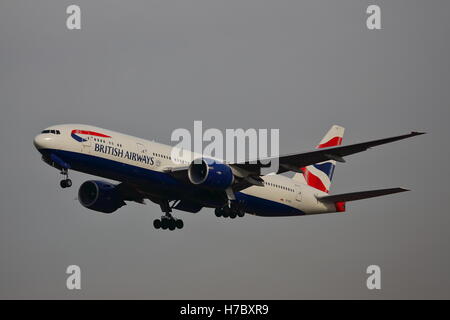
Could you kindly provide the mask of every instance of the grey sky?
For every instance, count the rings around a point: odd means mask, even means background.
[[[258,0],[200,1],[4,1],[0,2],[0,99],[1,113],[0,298],[229,298],[233,299],[256,298],[450,298],[449,209],[449,171],[444,167],[448,160],[450,78],[449,1],[314,1]],[[262,218],[250,216],[232,221],[216,218],[210,209],[197,214],[175,213],[184,219],[185,229],[175,232],[154,231],[152,221],[161,214],[157,205],[130,204],[112,215],[97,214],[82,207],[75,199],[78,186],[90,176],[72,172],[73,188],[60,190],[58,171],[42,163],[31,141],[42,128],[59,123],[86,123],[169,144],[173,128],[192,128],[194,120],[203,120],[204,128],[280,128],[281,153],[307,150],[313,147],[333,123],[346,126],[346,143],[422,130],[430,134],[373,149],[352,157],[337,167],[331,191],[340,193],[380,187],[402,186],[412,192],[348,204],[348,213],[290,218]],[[65,289],[65,268],[72,263],[82,267],[82,291],[74,292]],[[82,31],[67,31],[65,8],[74,2],[82,7]],[[381,5],[382,31],[369,31],[365,26],[365,10],[369,4]],[[366,290],[366,266],[378,263],[382,270],[382,291]]]

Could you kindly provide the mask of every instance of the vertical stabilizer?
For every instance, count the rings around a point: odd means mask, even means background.
[[[329,192],[334,171],[336,163],[335,159],[319,163],[302,168],[304,181],[310,186],[327,193]],[[338,146],[342,144],[343,137],[345,128],[337,125],[333,125],[320,142],[316,147],[316,149],[326,148]],[[292,179],[296,180],[300,182],[303,180],[300,173],[296,173]]]

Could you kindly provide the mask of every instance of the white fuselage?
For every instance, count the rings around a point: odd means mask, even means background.
[[[167,145],[88,125],[73,124],[51,126],[35,137],[34,144],[43,155],[54,152],[58,153],[64,159],[76,159],[77,164],[73,169],[80,171],[124,182],[130,179],[136,180],[141,173],[155,174],[162,184],[166,184],[169,189],[171,184],[164,181],[164,169],[180,166],[188,166],[191,160],[201,156],[190,152],[184,152],[183,157],[172,159],[172,147]],[[261,210],[265,212],[260,215],[295,215],[325,213],[337,211],[334,204],[320,202],[317,198],[326,194],[299,181],[280,175],[270,174],[262,177],[265,186],[251,186],[239,192],[236,197],[248,202],[250,212],[259,216]],[[283,211],[285,207],[289,214],[277,213],[277,209]],[[193,184],[184,187],[197,188]],[[103,171],[101,165],[109,168]],[[117,170],[117,175],[109,173]],[[158,184],[153,184],[153,188],[158,188]],[[142,176],[143,181],[147,176]],[[273,209],[268,208],[273,205]]]

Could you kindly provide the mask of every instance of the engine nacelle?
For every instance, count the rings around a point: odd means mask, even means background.
[[[103,181],[88,180],[84,182],[80,187],[78,193],[78,198],[80,203],[85,207],[92,210],[101,212],[106,213],[111,213],[115,211],[125,204],[124,200],[122,198],[117,190],[116,185]]]
[[[206,186],[221,189],[225,189],[231,186],[234,180],[234,176],[231,168],[227,165],[216,161],[216,160],[205,158],[193,160],[190,165],[188,171],[188,177],[192,184]]]

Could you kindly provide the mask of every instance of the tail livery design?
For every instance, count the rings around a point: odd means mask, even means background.
[[[310,186],[327,193],[329,192],[334,171],[336,163],[336,160],[330,160],[328,161],[322,162],[302,168],[303,174],[307,184]],[[320,143],[315,149],[319,149],[338,146],[342,144],[343,137],[345,128],[337,125],[333,125],[323,138]]]

